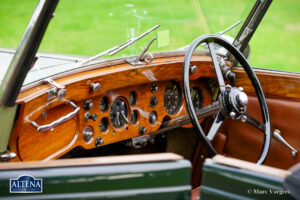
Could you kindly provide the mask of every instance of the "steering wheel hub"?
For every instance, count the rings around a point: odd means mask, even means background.
[[[247,110],[246,109],[248,102],[248,98],[246,94],[238,89],[239,88],[233,87],[229,92],[228,96],[229,98],[230,107],[234,109],[236,113],[237,112],[239,113],[243,113]]]

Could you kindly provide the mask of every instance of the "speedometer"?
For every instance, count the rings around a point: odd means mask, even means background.
[[[110,118],[111,122],[114,127],[118,128],[122,127],[125,123],[128,124],[129,122],[127,118],[127,113],[128,113],[126,104],[125,104],[124,100],[120,99],[116,99],[112,104],[110,112]]]
[[[172,115],[174,115],[179,109],[181,105],[182,99],[182,95],[179,83],[174,81],[171,81],[167,86],[165,91],[164,98],[164,106],[166,110],[166,112]]]

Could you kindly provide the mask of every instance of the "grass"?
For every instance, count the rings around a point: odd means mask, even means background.
[[[39,51],[91,56],[125,41],[131,37],[138,35],[157,24],[161,25],[161,30],[168,29],[170,33],[170,46],[158,49],[151,47],[154,51],[174,49],[184,46],[192,42],[196,37],[205,33],[214,33],[223,30],[240,19],[245,19],[251,8],[253,1],[249,0],[187,0],[117,0],[64,0],[59,2],[55,15],[48,28]],[[266,68],[288,71],[300,72],[299,58],[300,54],[298,49],[300,45],[300,0],[274,0],[270,8],[250,43],[252,51],[250,60],[250,64],[255,67]],[[0,2],[0,47],[16,48],[21,38],[36,4],[36,0],[25,0],[19,1],[8,0]],[[141,49],[155,34],[150,35],[123,51],[116,56],[122,56],[139,53]],[[239,27],[227,33],[233,36],[237,34]]]

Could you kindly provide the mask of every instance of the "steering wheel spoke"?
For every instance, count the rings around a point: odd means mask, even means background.
[[[247,119],[246,120],[247,124],[248,123],[259,130],[263,132],[265,132],[265,125],[261,123],[250,115],[248,113],[244,113],[244,117],[245,115]]]
[[[221,112],[222,111],[219,111],[214,121],[210,130],[209,131],[208,136],[207,134],[207,139],[211,142],[212,142],[218,132],[218,131],[222,124],[225,119],[225,118]]]
[[[210,52],[214,67],[218,81],[219,85],[221,90],[224,90],[225,88],[225,84],[224,80],[220,67],[219,61],[218,61],[216,53],[215,54],[214,43],[212,42],[208,42],[207,45]]]

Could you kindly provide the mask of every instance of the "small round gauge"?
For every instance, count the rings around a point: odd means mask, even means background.
[[[101,132],[105,132],[107,130],[108,126],[108,119],[105,117],[106,118],[102,118],[99,125],[100,129]]]
[[[136,102],[136,97],[137,99],[136,94],[136,92],[132,91],[131,93],[130,91],[129,98],[129,103],[130,105],[134,105]]]
[[[153,95],[150,99],[150,105],[153,109],[158,103],[158,101],[156,97],[154,96]]]
[[[138,113],[135,109],[131,114],[130,119],[132,124],[136,124],[138,120]]]
[[[171,81],[167,86],[165,91],[164,98],[164,106],[167,112],[168,113],[172,115],[176,113],[180,107],[182,100],[182,95],[179,83],[174,81]]]
[[[114,127],[119,128],[123,126],[126,122],[128,124],[129,122],[127,118],[127,113],[128,113],[126,104],[125,103],[122,99],[116,99],[112,104],[110,112],[110,117],[111,123],[112,123]]]
[[[196,111],[198,111],[202,108],[203,104],[203,101],[201,93],[199,89],[195,87],[194,87],[190,90],[192,102],[194,107]]]
[[[106,112],[108,110],[109,104],[108,98],[104,96],[101,100],[100,103],[100,109],[102,112]]]

